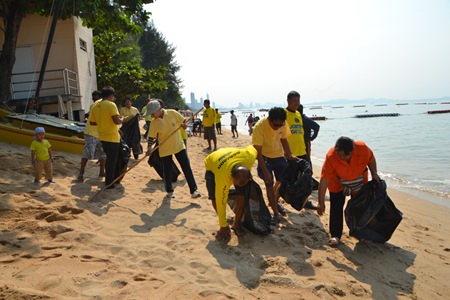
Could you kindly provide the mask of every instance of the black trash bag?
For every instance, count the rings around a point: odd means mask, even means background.
[[[164,178],[163,170],[163,166],[159,155],[159,149],[156,149],[150,156],[148,160],[148,164],[155,169],[155,170],[161,178]],[[176,182],[178,178],[178,177],[181,173],[176,165],[172,160],[172,177],[171,182]]]
[[[389,240],[402,219],[402,213],[397,209],[392,201],[387,194],[385,181],[377,182],[373,180],[365,184],[357,194],[349,200],[345,209],[345,219],[350,231],[350,235],[360,239],[364,239],[376,242],[383,243]]]
[[[139,122],[138,115],[134,116],[130,120],[125,123],[123,123],[121,128],[120,129],[122,133],[122,137],[130,148],[132,149],[134,156],[135,159],[137,159],[139,154],[143,153],[141,144],[140,143],[141,138],[140,133]]]
[[[281,183],[279,191],[282,198],[294,208],[299,211],[303,208],[312,192],[312,172],[311,167],[308,161],[303,159],[296,161],[288,161],[288,167],[284,171],[282,175]]]
[[[123,173],[127,170],[129,159],[131,155],[131,151],[125,141],[121,138],[120,141],[120,145],[118,159],[117,163],[118,163],[120,177],[116,182],[116,183],[120,183],[124,174],[121,173]]]
[[[271,229],[270,225],[271,221],[271,216],[270,212],[265,203],[262,191],[259,185],[255,181],[251,180],[243,189],[244,197],[245,200],[243,218],[241,221],[243,226],[250,231],[256,234],[265,235],[271,233]],[[234,189],[230,189],[228,199],[228,204],[233,211],[235,211],[236,204],[238,197],[239,193]]]

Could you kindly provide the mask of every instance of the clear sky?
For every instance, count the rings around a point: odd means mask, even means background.
[[[242,102],[247,104],[251,101],[260,103],[284,101],[289,90],[297,90],[302,96],[302,104],[341,98],[354,100],[368,98],[386,98],[408,100],[450,96],[450,0],[279,0],[275,1],[263,0],[158,0],[154,3],[146,6],[157,28],[176,49],[176,59],[181,67],[179,76],[183,81],[183,95],[188,101],[190,92],[195,92],[197,98],[209,96],[217,104],[230,107]]]

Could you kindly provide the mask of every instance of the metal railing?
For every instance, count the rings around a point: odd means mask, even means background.
[[[65,69],[47,70],[45,73],[44,78],[40,92],[40,97],[61,95],[76,96],[80,96],[79,91],[79,87],[78,74],[71,70],[64,68]],[[39,76],[39,72],[25,72],[23,73],[13,73],[10,86],[11,88],[11,95],[13,100],[26,99],[32,98],[35,94]]]

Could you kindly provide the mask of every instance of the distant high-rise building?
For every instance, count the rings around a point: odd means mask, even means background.
[[[190,94],[190,100],[191,106],[195,107],[196,106],[196,102],[195,95],[192,91]]]

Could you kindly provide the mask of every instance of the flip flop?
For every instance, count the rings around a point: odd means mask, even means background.
[[[329,246],[334,247],[338,246],[340,242],[340,239],[336,237],[331,237],[333,238],[330,238],[329,242]]]

